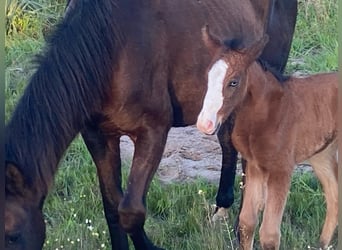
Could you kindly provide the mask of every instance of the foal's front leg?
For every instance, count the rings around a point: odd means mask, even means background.
[[[242,176],[240,184],[241,193],[240,197],[239,214],[241,210],[242,210],[244,197],[244,191],[246,183],[246,172],[247,162],[245,159],[241,158]],[[239,216],[237,216],[234,226],[234,231],[237,238],[240,243],[239,226]]]
[[[143,229],[146,217],[146,196],[150,182],[160,162],[166,141],[169,128],[163,127],[151,127],[145,127],[137,137],[135,141],[135,148],[131,170],[129,175],[127,188],[123,198],[119,205],[120,223],[124,229],[130,236],[136,249],[158,249],[150,242]]]
[[[245,186],[243,192],[243,202],[239,217],[239,227],[238,225],[239,233],[240,249],[247,250],[252,250],[253,248],[254,234],[255,228],[258,222],[258,216],[259,212],[263,209],[265,198],[265,177],[264,172],[260,169],[258,165],[253,163],[247,162],[246,171],[246,181]]]
[[[280,245],[280,237],[281,235],[280,230],[281,222],[286,201],[288,192],[290,187],[292,168],[284,166],[272,166],[276,171],[269,171],[268,176],[266,187],[267,193],[265,204],[265,208],[263,214],[263,218],[259,233],[261,246],[263,250],[275,250],[279,249]],[[281,169],[284,171],[277,171],[277,169]]]
[[[86,145],[96,165],[100,185],[105,215],[109,229],[112,247],[113,250],[128,250],[128,242],[126,234],[119,223],[118,205],[122,198],[121,177],[121,165],[119,145],[119,137],[105,137],[96,127],[90,128],[90,127],[82,132],[82,135]]]

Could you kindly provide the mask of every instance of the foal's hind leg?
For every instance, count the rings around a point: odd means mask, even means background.
[[[338,222],[338,175],[337,177],[338,168],[336,156],[337,148],[337,142],[334,142],[321,152],[315,155],[311,158],[309,160],[313,168],[315,173],[322,184],[326,199],[327,209],[325,221],[320,238],[321,249],[326,249],[330,242]]]
[[[222,125],[218,133],[218,138],[222,151],[222,164],[220,180],[218,191],[216,198],[216,209],[215,214],[220,209],[225,208],[229,208],[233,204],[234,198],[234,184],[236,171],[237,157],[237,152],[232,143],[231,139],[231,135],[233,127],[233,118],[231,118]],[[213,219],[218,217],[214,215]]]
[[[132,165],[128,181],[127,189],[119,206],[120,222],[124,229],[130,236],[136,249],[156,249],[147,237],[143,229],[146,217],[146,195],[152,178],[160,162],[166,141],[169,127],[152,124],[152,126],[147,126],[145,123],[145,127],[141,129],[135,140],[135,148]]]
[[[94,128],[89,128],[81,133],[86,145],[96,165],[99,179],[100,187],[102,195],[104,210],[110,234],[112,247],[113,250],[128,250],[128,245],[127,236],[121,227],[119,223],[118,205],[122,198],[121,179],[121,165],[119,145],[119,137],[111,137],[113,138],[106,137],[99,131]]]

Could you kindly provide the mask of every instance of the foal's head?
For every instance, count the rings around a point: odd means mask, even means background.
[[[201,111],[198,117],[197,124],[197,128],[201,131],[207,134],[213,134],[218,130],[220,126],[243,100],[247,92],[247,69],[258,57],[261,53],[268,40],[268,36],[266,35],[260,40],[248,47],[244,47],[241,41],[237,40],[225,41],[221,41],[209,32],[208,26],[205,26],[202,30],[202,38],[210,53],[213,57],[212,62],[208,69],[208,86]]]

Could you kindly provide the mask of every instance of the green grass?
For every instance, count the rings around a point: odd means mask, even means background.
[[[338,45],[337,6],[337,0],[327,0],[305,1],[299,1],[298,8],[299,9],[297,19],[296,28],[292,45],[289,61],[287,65],[287,73],[293,73],[297,71],[303,73],[310,73],[337,70],[338,64]]]
[[[212,206],[217,189],[217,185],[206,183],[203,179],[190,183],[178,183],[163,185],[156,180],[152,182],[148,196],[148,217],[145,227],[148,234],[155,243],[167,249],[233,249],[237,244],[231,229],[238,211],[239,198],[238,179],[236,185],[236,202],[229,212],[226,220],[214,225],[209,220],[212,214]],[[107,227],[105,222],[95,168],[81,138],[77,138],[70,147],[61,163],[53,189],[47,200],[44,210],[47,224],[47,238],[45,249],[110,249]],[[7,34],[5,47],[6,51],[6,119],[8,119],[34,70],[31,60],[36,53],[40,51],[44,43],[44,36],[51,31],[52,25],[58,21],[64,8],[64,1],[34,0],[36,1],[12,0],[7,2],[8,7],[6,25]],[[288,73],[300,72],[310,73],[337,70],[337,0],[318,0],[314,1],[300,0],[296,30],[287,70]],[[319,183],[311,173],[297,174],[293,177],[291,190],[283,218],[281,244],[283,249],[307,249],[309,245],[316,249],[325,214],[325,202]],[[128,163],[123,168],[125,179],[128,172]],[[337,237],[335,235],[332,244],[336,250]],[[258,249],[258,234],[256,234],[255,248]],[[204,191],[199,195],[199,190]]]
[[[214,250],[223,249],[236,249],[236,242],[232,227],[238,211],[239,197],[238,184],[240,177],[236,181],[236,202],[228,214],[227,219],[214,225],[210,220],[213,213],[214,198],[217,190],[217,185],[207,183],[203,179],[190,183],[176,183],[168,185],[163,185],[157,180],[153,180],[148,196],[148,217],[145,228],[148,234],[155,243],[167,249],[210,249]],[[45,249],[55,249],[63,246],[67,249],[102,249],[102,243],[105,249],[109,249],[110,244],[103,214],[95,168],[81,140],[79,138],[71,147],[69,151],[72,156],[64,160],[58,174],[55,187],[49,198],[45,208],[48,224],[48,239]],[[324,197],[319,184],[312,173],[294,175],[281,229],[282,235],[281,244],[283,249],[306,249],[310,246],[317,247],[318,240],[325,213]],[[129,168],[125,164],[124,169],[124,182],[126,179]],[[337,246],[337,238],[335,237],[332,243]],[[258,241],[254,245],[259,249]],[[256,234],[256,242],[258,239],[258,234]],[[91,223],[85,223],[91,219]]]

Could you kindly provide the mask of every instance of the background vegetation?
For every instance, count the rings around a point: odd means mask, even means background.
[[[157,180],[153,180],[148,197],[148,219],[146,223],[147,233],[155,243],[167,249],[211,249],[216,250],[236,248],[236,242],[232,227],[237,214],[239,201],[238,179],[236,185],[236,202],[226,219],[214,225],[210,221],[217,185],[206,183],[203,179],[190,183],[176,183],[169,185],[163,185]],[[95,168],[81,138],[77,138],[72,144],[61,163],[54,188],[47,200],[44,211],[48,227],[45,249],[110,249],[107,227],[105,222]],[[44,38],[51,30],[54,24],[61,18],[65,4],[65,0],[8,0],[6,12],[6,89],[6,119],[8,119],[34,70],[31,60],[44,44]],[[338,53],[337,32],[337,0],[299,0],[299,11],[293,44],[287,69],[287,73],[298,73],[302,74],[336,70]],[[320,185],[311,172],[303,174],[294,174],[292,185],[282,224],[282,249],[317,249],[319,235],[325,215],[325,204]],[[129,163],[124,163],[124,175],[127,175]],[[337,237],[334,237],[332,248],[337,249]]]

